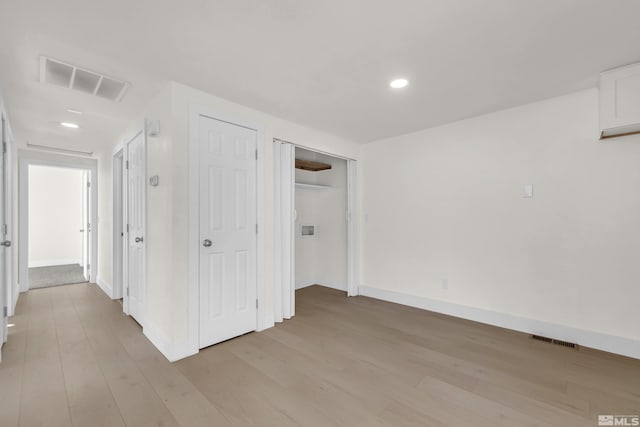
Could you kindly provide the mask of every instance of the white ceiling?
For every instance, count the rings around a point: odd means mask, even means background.
[[[639,0],[565,0],[305,0],[109,0],[2,0],[0,7],[0,81],[16,136],[20,142],[93,150],[109,146],[162,84],[173,79],[219,96],[282,117],[363,143],[594,86],[600,71],[640,60]],[[117,103],[38,83],[38,55],[45,55],[131,82],[131,87],[123,102]],[[387,87],[391,77],[404,76],[411,80],[409,88],[397,92]],[[59,121],[76,119],[83,127],[76,132],[59,127]],[[67,107],[86,111],[82,117],[70,117]]]

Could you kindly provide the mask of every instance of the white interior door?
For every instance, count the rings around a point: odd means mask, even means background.
[[[199,228],[200,242],[199,293],[200,307],[199,344],[201,348],[253,331],[257,326],[257,278],[256,274],[257,236],[256,163],[257,131],[226,122],[201,116],[199,120]]]
[[[90,281],[90,258],[89,253],[90,249],[89,240],[90,227],[89,204],[89,193],[90,189],[89,178],[89,172],[84,170],[83,175],[82,200],[82,224],[80,229],[82,241],[82,259],[83,273],[85,280]]]
[[[126,145],[126,186],[126,217],[127,223],[126,244],[127,253],[126,260],[126,288],[125,297],[127,301],[128,313],[144,326],[146,265],[145,248],[146,200],[146,179],[145,164],[146,156],[144,131],[140,133]]]
[[[0,150],[1,154],[0,169],[0,223],[2,226],[2,230],[1,234],[2,240],[0,248],[0,307],[2,307],[2,311],[0,314],[0,335],[2,339],[0,346],[7,341],[8,331],[8,308],[7,303],[8,287],[6,271],[7,249],[10,242],[6,240],[8,231],[4,225],[6,222],[6,190],[5,181],[7,133],[4,115],[1,119],[2,147]]]
[[[289,319],[295,315],[295,250],[294,242],[295,234],[294,230],[295,224],[295,170],[294,166],[295,160],[295,148],[292,144],[275,140],[274,145],[274,156],[276,176],[275,191],[275,216],[276,220],[275,229],[276,247],[280,250],[276,250],[275,261],[276,266],[275,277],[276,285],[274,295],[274,318],[275,322],[281,322],[285,319]]]
[[[124,226],[125,221],[123,197],[124,192],[123,187],[123,173],[124,167],[123,156],[124,154],[121,149],[113,158],[113,254],[113,289],[112,298],[119,299],[123,297],[123,285],[124,281],[123,277],[124,235]]]

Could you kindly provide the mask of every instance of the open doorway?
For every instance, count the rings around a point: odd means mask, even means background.
[[[345,159],[314,152],[300,147],[295,147],[295,204],[294,223],[295,235],[294,239],[295,253],[295,290],[314,285],[328,287],[347,292],[347,246],[348,240],[347,201],[347,163]]]
[[[28,201],[29,205],[28,226],[28,287],[32,289],[76,283],[88,282],[90,265],[89,258],[89,237],[90,232],[88,170],[36,165],[29,165],[28,170]]]
[[[35,288],[74,283],[96,282],[97,258],[97,231],[95,225],[97,221],[97,163],[95,159],[76,157],[37,151],[19,150],[19,261],[19,284],[21,293]]]
[[[275,268],[274,321],[279,322],[294,316],[296,311],[296,291],[313,285],[317,285],[345,292],[347,296],[357,296],[356,235],[356,161],[327,153],[320,152],[275,139],[274,144],[275,188]]]

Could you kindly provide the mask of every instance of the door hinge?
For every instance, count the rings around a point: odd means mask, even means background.
[[[8,225],[6,224],[4,224],[3,228],[3,232],[6,236],[8,233]]]
[[[129,233],[129,224],[127,224],[126,227],[126,232]]]
[[[258,160],[258,151],[256,148],[255,153],[255,159]]]
[[[2,152],[5,153],[7,152],[7,144],[8,143],[4,142],[2,144]]]
[[[258,233],[258,224],[256,224],[255,229],[257,235]]]
[[[129,297],[129,289],[127,286],[126,291],[126,296]]]
[[[8,308],[9,307],[5,306],[3,308],[3,315],[4,317],[8,317]]]
[[[127,169],[128,171],[129,167],[129,162],[128,159],[125,163],[125,169]]]
[[[258,299],[256,299],[256,310],[258,307]]]
[[[90,270],[90,264],[87,264],[87,270]]]

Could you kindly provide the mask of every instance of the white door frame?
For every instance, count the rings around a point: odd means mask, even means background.
[[[124,178],[124,148],[120,148],[113,156],[112,170],[113,180],[113,219],[112,224],[113,230],[113,270],[112,275],[113,279],[112,288],[112,295],[109,296],[113,299],[119,299],[123,298],[124,268],[124,226],[125,222],[124,205],[123,176]]]
[[[13,200],[14,181],[13,172],[13,140],[10,126],[7,115],[0,109],[0,113],[4,122],[5,129],[4,140],[5,145],[4,160],[5,164],[3,181],[4,185],[4,195],[5,223],[7,227],[5,239],[13,243],[10,247],[5,247],[5,268],[6,294],[4,297],[4,303],[7,307],[7,312],[8,316],[13,316],[15,312],[15,307],[17,302],[19,289],[14,283],[14,264],[13,266],[15,241],[14,240],[13,207],[14,207]]]
[[[291,202],[280,190],[294,185],[295,177],[295,171],[293,163],[284,163],[279,160],[280,150],[276,148],[274,152],[275,184],[276,190],[274,194],[275,216],[276,225],[275,234],[275,272],[274,283],[276,287],[288,282],[295,283],[295,256],[294,243],[290,236],[293,230],[286,230],[283,226],[278,224],[279,218],[285,214],[293,218],[295,207],[295,201]],[[341,159],[347,160],[347,296],[355,296],[359,295],[358,282],[358,241],[357,188],[357,161],[353,159],[276,138],[273,139],[274,144],[290,144],[295,147]],[[293,303],[292,314],[295,314],[295,285],[275,292],[275,296],[290,292]],[[276,320],[282,321],[281,313],[275,312]],[[282,278],[284,274],[292,276],[288,280]],[[274,306],[274,311],[277,310],[277,302]]]
[[[127,228],[128,220],[128,169],[125,165],[122,175],[123,192],[122,197],[123,226],[124,232],[123,242],[122,287],[123,309],[124,314],[130,315],[129,304],[129,297],[127,291],[129,287],[128,279],[129,261],[128,241],[129,237]],[[123,142],[123,161],[126,166],[128,164],[127,145],[142,134],[144,155],[143,174],[145,178],[143,202],[144,206],[144,226],[146,234],[147,220],[146,221],[147,204],[146,178],[147,158],[147,146],[146,123],[144,120],[135,132]],[[142,319],[135,319],[144,327],[146,322],[147,296],[146,282],[147,278],[146,269],[146,250],[147,246],[146,239],[144,235],[145,240],[143,257],[145,264],[143,268],[143,277],[141,285],[143,294],[143,312]]]
[[[97,160],[92,158],[84,158],[23,149],[18,151],[19,165],[19,244],[19,276],[20,292],[25,292],[29,290],[28,283],[28,222],[29,215],[28,196],[28,170],[30,165],[46,166],[85,170],[89,171],[91,184],[90,191],[90,221],[91,225],[90,240],[90,283],[96,283],[98,266],[97,248],[98,244],[98,222],[97,218],[98,206],[98,189]]]
[[[256,280],[258,307],[257,311],[256,330],[263,330],[273,325],[272,317],[265,312],[265,286],[264,275],[265,271],[264,228],[264,137],[263,126],[248,121],[242,118],[235,117],[200,106],[190,105],[189,134],[189,272],[188,295],[188,345],[192,354],[199,352],[199,263],[200,255],[199,222],[200,203],[199,197],[199,121],[201,116],[206,117],[255,130],[257,134],[256,191],[256,202],[258,231],[256,241]]]

